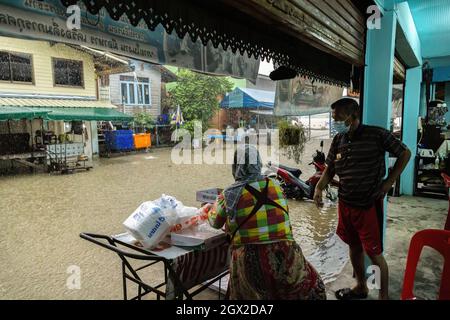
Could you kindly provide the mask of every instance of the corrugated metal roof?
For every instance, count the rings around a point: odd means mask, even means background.
[[[68,99],[54,99],[14,98],[0,98],[0,120],[11,120],[26,119],[43,118],[49,120],[62,120],[69,121],[73,120],[98,121],[131,121],[133,117],[124,113],[117,111],[115,106],[108,101],[96,101]]]
[[[62,108],[66,107],[75,108],[117,108],[108,101],[102,100],[86,100],[64,99],[49,99],[27,98],[0,98],[0,106],[17,107],[48,107],[52,108],[55,107]]]

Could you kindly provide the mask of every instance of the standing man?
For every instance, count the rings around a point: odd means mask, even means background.
[[[368,288],[366,284],[364,260],[364,252],[369,256],[373,264],[380,268],[381,280],[379,295],[379,299],[388,299],[388,286],[389,280],[387,263],[383,255],[382,235],[383,231],[383,199],[406,166],[411,156],[409,149],[390,132],[382,128],[360,124],[360,109],[358,104],[354,99],[344,98],[331,105],[334,124],[337,134],[334,138],[326,161],[327,167],[316,187],[314,201],[319,208],[322,204],[322,192],[336,173],[339,177],[339,220],[337,231],[338,236],[349,245],[350,259],[353,266],[357,281],[357,285],[353,288],[347,288],[336,291],[336,298],[342,300],[367,298]],[[397,156],[397,161],[388,177],[384,179],[386,173],[385,162],[386,151]]]

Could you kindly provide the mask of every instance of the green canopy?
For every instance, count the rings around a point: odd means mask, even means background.
[[[74,108],[63,107],[59,108],[45,108],[51,111],[45,116],[47,120],[80,121],[130,121],[134,118],[131,116],[110,108]]]
[[[130,121],[134,118],[131,116],[110,108],[74,107],[34,107],[0,106],[0,120],[12,120],[29,119],[42,118],[47,120],[78,121]]]
[[[36,107],[26,107],[4,106],[0,106],[0,121],[11,120],[29,119],[41,118],[45,118],[50,111],[47,109]]]

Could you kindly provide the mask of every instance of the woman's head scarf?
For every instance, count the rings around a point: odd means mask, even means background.
[[[239,146],[235,152],[234,157],[234,162],[232,168],[232,173],[235,180],[234,184],[224,190],[224,195],[227,211],[230,215],[234,216],[238,202],[246,185],[253,182],[264,179],[264,176],[261,175],[262,163],[259,153],[255,146],[251,145],[246,145],[242,146]]]

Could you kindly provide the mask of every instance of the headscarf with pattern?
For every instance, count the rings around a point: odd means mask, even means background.
[[[232,168],[232,173],[236,183],[225,189],[223,193],[224,195],[227,213],[233,218],[235,214],[237,205],[244,189],[247,184],[264,179],[264,175],[261,175],[262,162],[258,151],[255,146],[246,144],[246,145],[238,147],[234,155],[234,162]]]

